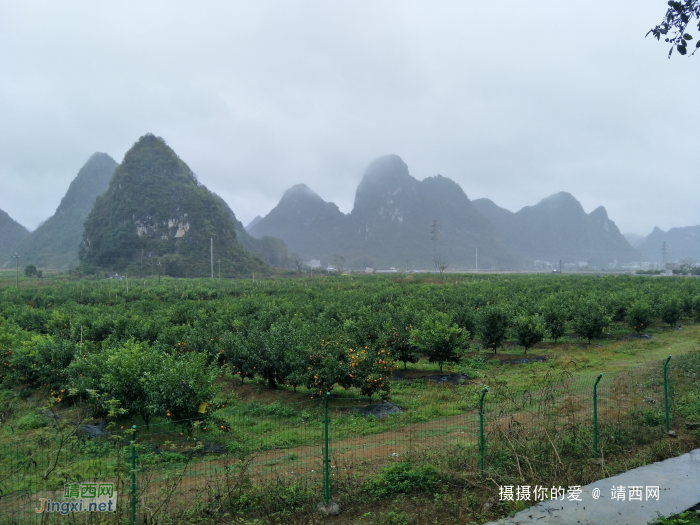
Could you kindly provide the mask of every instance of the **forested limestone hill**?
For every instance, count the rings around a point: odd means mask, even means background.
[[[199,184],[193,172],[161,138],[148,134],[139,139],[126,154],[122,162],[115,171],[106,192],[98,198],[85,223],[80,259],[85,270],[94,267],[138,275],[160,274],[182,277],[207,276],[210,272],[210,239],[213,239],[214,261],[221,261],[221,276],[234,276],[249,275],[252,271],[263,272],[269,268],[261,259],[243,248],[237,240],[236,229],[219,200],[205,187]]]
[[[0,210],[0,267],[14,265],[13,257],[15,253],[15,248],[29,233],[27,229],[9,216],[5,211]]]
[[[23,264],[32,264],[41,268],[63,269],[72,268],[79,263],[78,253],[82,237],[84,223],[98,196],[106,191],[117,164],[110,156],[104,153],[96,153],[91,156],[72,182],[54,214],[21,242],[16,248]]]

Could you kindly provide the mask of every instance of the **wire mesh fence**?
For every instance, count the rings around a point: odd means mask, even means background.
[[[526,385],[491,384],[487,392],[479,385],[433,385],[435,400],[449,389],[460,388],[468,402],[457,415],[424,420],[399,415],[401,406],[338,395],[285,404],[277,402],[266,405],[238,402],[201,419],[161,423],[87,435],[77,429],[42,440],[24,441],[20,435],[12,445],[0,448],[0,524],[27,523],[61,523],[69,513],[73,522],[96,523],[107,520],[122,523],[134,521],[153,523],[183,518],[191,514],[264,513],[292,507],[299,502],[337,500],[348,501],[362,491],[381,497],[415,484],[439,482],[434,469],[456,473],[490,471],[509,466],[525,474],[538,468],[537,463],[555,465],[564,457],[603,458],[623,452],[625,443],[648,443],[666,433],[667,407],[672,421],[675,399],[698,383],[690,370],[669,362],[665,386],[663,361],[612,374],[548,373],[534,378]],[[90,498],[70,497],[69,487],[111,483],[116,495],[107,515],[85,511]]]

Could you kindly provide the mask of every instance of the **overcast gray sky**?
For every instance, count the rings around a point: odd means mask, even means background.
[[[622,230],[646,234],[656,225],[662,228],[700,224],[700,94],[700,57],[667,59],[668,45],[644,36],[666,13],[664,0],[510,1],[318,1],[180,2],[176,1],[50,2],[0,1],[0,208],[31,229],[52,214],[77,171],[94,151],[106,152],[119,162],[137,138],[149,131],[164,138],[208,187],[222,196],[244,223],[269,211],[289,186],[302,182],[349,213],[355,190],[369,161],[390,152],[402,157],[418,180],[438,173],[456,180],[471,199],[487,197],[514,211],[558,191],[571,191],[588,211],[603,204]]]

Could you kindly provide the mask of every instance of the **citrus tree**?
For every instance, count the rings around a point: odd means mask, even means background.
[[[510,322],[510,313],[506,308],[499,305],[488,304],[478,309],[477,317],[477,333],[482,342],[482,347],[492,349],[495,354],[498,348],[502,343],[506,336]]]
[[[149,413],[168,417],[175,421],[180,420],[192,419],[198,416],[200,403],[212,400],[218,392],[219,388],[215,381],[219,376],[220,372],[215,366],[208,363],[207,356],[202,353],[191,352],[181,355],[171,353],[163,354],[160,358],[157,371],[144,377],[144,383]]]
[[[602,335],[607,327],[610,325],[611,319],[604,306],[594,299],[582,299],[576,306],[573,312],[572,326],[576,334],[583,338],[587,339],[589,344],[594,337]]]
[[[465,335],[464,330],[458,327],[447,314],[440,312],[434,312],[424,316],[419,329],[412,330],[411,335],[417,348],[432,362],[438,363],[441,373],[445,363],[455,363],[459,361],[460,357],[459,343]]]
[[[636,299],[631,305],[627,311],[627,324],[637,333],[641,333],[645,330],[648,329],[653,319],[653,309],[649,302],[641,299]]]
[[[545,325],[541,317],[537,314],[533,315],[522,314],[517,316],[513,319],[512,328],[515,339],[520,346],[524,347],[526,353],[529,348],[531,348],[543,340],[546,334],[546,330]]]
[[[564,305],[556,297],[549,297],[542,303],[541,310],[541,316],[545,327],[550,336],[555,342],[560,338],[565,335],[567,325],[568,313]]]

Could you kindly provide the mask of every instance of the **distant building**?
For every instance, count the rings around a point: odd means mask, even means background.
[[[370,273],[374,273],[375,270],[373,268],[367,267],[365,269],[365,273],[370,274]]]
[[[376,270],[376,273],[397,273],[398,271],[396,268],[392,267],[390,269],[386,270]]]
[[[311,259],[310,261],[306,263],[307,266],[311,268],[320,268],[321,266],[321,261],[317,259]]]

